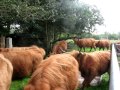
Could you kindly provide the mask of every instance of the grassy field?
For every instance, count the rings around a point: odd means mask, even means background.
[[[101,84],[97,86],[91,86],[87,88],[84,89],[87,90],[108,90],[109,82],[109,77],[107,73],[106,72],[103,76],[103,78]],[[26,85],[30,78],[27,77],[21,80],[17,80],[13,81],[12,82],[10,90],[23,90],[24,86]],[[79,88],[76,90],[81,90]]]
[[[106,72],[103,76],[101,84],[97,86],[91,86],[87,88],[84,89],[86,90],[108,90],[109,88],[109,76]],[[21,80],[17,80],[13,81],[12,82],[10,90],[23,90],[24,86],[27,84],[30,78],[28,77],[25,78]],[[73,50],[73,49],[78,50],[78,47],[77,46],[72,43],[74,42],[69,41],[69,47],[68,51]],[[89,48],[87,48],[86,51],[87,53],[89,50]],[[81,90],[79,88],[76,90]],[[92,51],[94,51],[93,49]],[[114,40],[114,42],[115,42],[115,41]],[[97,48],[97,50],[98,50],[98,49]]]

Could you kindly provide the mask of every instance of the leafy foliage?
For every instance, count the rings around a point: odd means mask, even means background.
[[[20,26],[20,28],[15,30],[14,34],[15,33],[27,33],[37,37],[44,37],[44,39],[42,40],[46,49],[50,48],[50,44],[56,40],[60,38],[63,33],[67,33],[69,37],[70,33],[71,35],[76,34],[80,36],[84,34],[84,33],[88,33],[88,34],[94,31],[95,29],[95,25],[98,24],[100,25],[103,24],[103,18],[100,14],[99,10],[95,7],[94,7],[81,3],[78,4],[78,0],[1,0],[0,3],[0,22],[1,34],[4,34],[6,31],[6,34],[9,34],[11,29],[10,28],[11,25],[14,24],[19,24]]]

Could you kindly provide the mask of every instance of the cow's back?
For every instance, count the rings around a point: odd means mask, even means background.
[[[0,90],[9,90],[10,88],[12,77],[13,71],[13,67],[11,63],[8,59],[4,58],[4,56],[0,54]]]

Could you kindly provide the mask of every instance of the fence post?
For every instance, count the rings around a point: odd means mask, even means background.
[[[1,34],[0,39],[0,48],[3,47],[1,48],[5,48],[5,36],[2,36]]]
[[[6,47],[8,48],[12,48],[13,47],[12,42],[12,38],[8,37],[7,39],[6,37]]]
[[[111,57],[110,70],[110,77],[109,90],[119,90],[120,86],[120,71],[118,62],[117,58],[117,54],[115,49],[115,45],[113,43],[112,46],[112,52]]]

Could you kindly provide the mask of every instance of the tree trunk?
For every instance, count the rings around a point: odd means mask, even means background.
[[[50,45],[49,35],[48,30],[48,25],[46,20],[46,27],[45,25],[46,29],[46,40],[45,41],[46,49],[47,55],[49,53]]]

